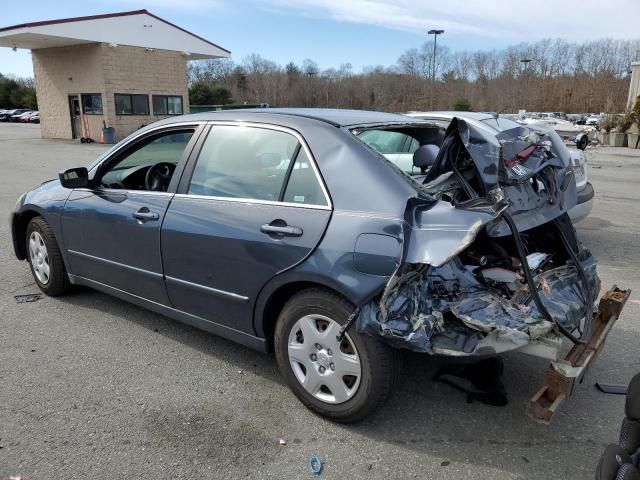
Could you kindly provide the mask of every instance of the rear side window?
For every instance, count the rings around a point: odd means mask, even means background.
[[[310,205],[318,205],[327,206],[327,201],[307,155],[304,149],[300,149],[290,174],[283,198],[283,202],[296,203]]]
[[[275,201],[284,201],[305,204],[319,202],[326,203],[316,176],[306,156],[298,153],[304,152],[296,136],[286,132],[258,127],[236,126],[213,126],[204,143],[196,164],[187,193],[216,197]],[[290,183],[285,182],[291,174]],[[317,195],[316,187],[322,196]]]

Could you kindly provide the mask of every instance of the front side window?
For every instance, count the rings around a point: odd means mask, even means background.
[[[81,94],[82,105],[82,109],[84,114],[103,114],[102,98],[101,94]]]
[[[135,190],[166,191],[177,165],[189,142],[194,132],[193,128],[160,133],[138,143],[114,160],[101,175],[101,185],[108,188]]]
[[[213,126],[203,146],[196,164],[187,193],[219,197],[289,202],[305,204],[309,203],[326,204],[316,176],[297,138],[292,134],[277,130],[256,127],[238,126]],[[286,186],[286,179],[290,174],[291,184]],[[314,181],[321,194],[311,185]],[[303,174],[293,173],[304,170]]]
[[[149,106],[148,95],[138,94],[115,94],[115,99],[116,115],[149,115]]]
[[[154,115],[179,115],[183,114],[182,98],[181,96],[153,95],[153,107]]]

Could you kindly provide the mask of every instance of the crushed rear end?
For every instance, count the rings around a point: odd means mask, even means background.
[[[402,260],[379,296],[359,309],[356,319],[359,331],[382,337],[396,347],[432,354],[458,357],[487,356],[517,350],[558,361],[564,336],[577,347],[588,345],[604,331],[592,329],[598,314],[595,304],[600,288],[595,258],[579,240],[566,212],[576,204],[576,185],[569,155],[555,131],[540,125],[515,128],[495,135],[455,118],[448,128],[437,158],[417,188],[419,195],[409,200],[406,208]],[[600,349],[605,337],[598,342]]]

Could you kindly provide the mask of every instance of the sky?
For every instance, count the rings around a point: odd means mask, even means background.
[[[0,12],[0,27],[35,21],[144,9],[230,50],[235,61],[239,62],[252,52],[283,65],[291,61],[300,64],[306,57],[314,60],[324,69],[350,62],[356,72],[366,66],[394,64],[400,55],[409,48],[418,47],[427,39],[426,32],[431,29],[444,29],[446,33],[437,40],[453,50],[489,50],[525,42],[533,42],[542,38],[559,38],[579,42],[604,38],[627,39],[640,38],[640,0],[455,0],[435,1],[423,0],[112,0],[29,0],[25,3],[4,1]],[[0,73],[33,77],[30,53],[25,50],[14,51],[0,47]]]

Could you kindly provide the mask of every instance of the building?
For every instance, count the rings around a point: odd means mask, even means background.
[[[628,108],[633,108],[636,100],[640,95],[640,61],[636,61],[631,63],[631,76],[629,92],[628,99]]]
[[[43,138],[77,138],[88,137],[98,141],[104,125],[115,128],[116,139],[121,139],[140,127],[171,115],[178,115],[189,111],[187,76],[187,64],[188,60],[229,57],[229,51],[144,10],[37,22],[0,28],[0,47],[31,49],[42,134]]]

